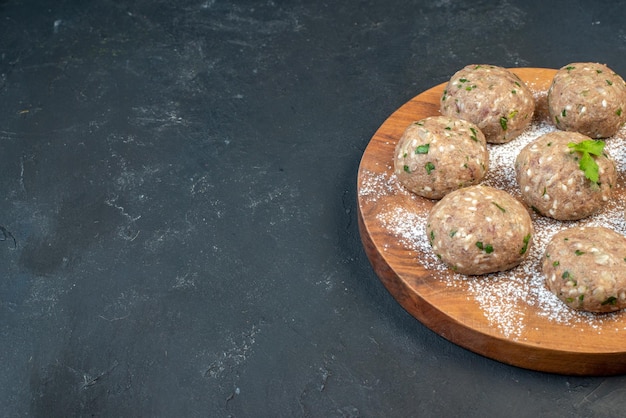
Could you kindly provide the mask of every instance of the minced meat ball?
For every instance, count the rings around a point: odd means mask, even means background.
[[[526,257],[532,241],[533,229],[529,213],[521,203],[505,191],[486,186],[478,185],[456,190],[448,194],[435,204],[427,217],[426,233],[435,255],[456,272],[469,275],[478,275],[507,270],[516,266]]]
[[[548,289],[572,309],[594,312],[612,312],[626,307],[626,237],[606,227],[575,227],[560,231],[554,235],[546,247],[542,265],[542,269]]]
[[[541,136],[524,147],[515,160],[516,176],[523,200],[540,214],[559,220],[575,220],[584,218],[599,211],[609,200],[617,180],[615,164],[606,151],[602,150],[600,155],[587,154],[587,161],[592,160],[597,164],[597,180],[593,181],[586,177],[586,171],[581,168],[581,160],[585,155],[569,146],[580,147],[586,141],[597,142],[603,145],[603,141],[593,141],[588,137],[576,132],[555,131]]]
[[[560,69],[556,74],[548,91],[548,106],[551,119],[559,129],[569,131],[576,131],[593,138],[606,138],[614,135],[626,121],[626,84],[621,77],[605,65],[597,63],[572,63]]]
[[[485,136],[488,143],[506,143],[513,139],[523,132],[531,123],[535,107],[535,102],[532,93],[519,77],[507,69],[491,65],[469,65],[455,73],[448,83],[440,100],[440,110],[443,115],[456,117],[470,121],[478,126]]]
[[[469,122],[454,117],[434,116],[412,123],[406,130],[396,146],[394,160],[395,173],[401,183],[410,191],[424,197],[432,199],[439,199],[451,191],[480,182],[488,170],[488,152],[484,136],[477,126]]]

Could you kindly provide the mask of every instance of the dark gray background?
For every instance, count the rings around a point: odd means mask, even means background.
[[[36,416],[291,417],[518,416],[522,417],[621,416],[626,406],[626,377],[591,378],[559,376],[519,369],[476,355],[442,339],[405,312],[385,290],[371,268],[361,246],[356,219],[356,176],[360,158],[373,133],[397,107],[471,63],[554,68],[576,61],[599,61],[626,75],[626,4],[622,1],[332,1],[62,1],[0,0],[0,227],[0,365],[0,416]]]

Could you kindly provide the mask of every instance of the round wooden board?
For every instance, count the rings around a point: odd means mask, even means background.
[[[392,296],[411,314],[429,328],[448,340],[474,352],[501,362],[533,370],[572,375],[610,375],[626,373],[626,316],[623,311],[603,317],[599,320],[578,320],[573,324],[542,315],[537,304],[511,303],[510,309],[515,310],[516,332],[510,334],[494,323],[493,312],[485,312],[484,307],[467,292],[471,280],[485,280],[481,278],[452,279],[452,271],[438,269],[437,273],[419,260],[427,255],[409,247],[382,221],[383,215],[399,208],[407,208],[425,218],[434,202],[402,191],[393,181],[393,152],[397,141],[410,123],[425,117],[439,114],[439,99],[444,90],[445,83],[423,92],[402,106],[389,117],[373,136],[365,151],[360,164],[357,183],[359,228],[364,248],[375,271]],[[512,70],[525,82],[538,98],[537,113],[545,119],[546,111],[545,95],[556,69],[517,68]],[[621,185],[615,193],[623,194],[625,186]],[[376,194],[371,191],[373,187],[384,191]]]

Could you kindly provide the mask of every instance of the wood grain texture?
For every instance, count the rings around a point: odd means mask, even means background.
[[[468,295],[464,286],[451,286],[414,260],[421,255],[411,254],[394,233],[386,229],[379,219],[380,214],[394,208],[411,206],[412,210],[427,216],[433,201],[400,193],[389,193],[383,197],[372,199],[365,190],[372,174],[391,175],[395,145],[409,123],[426,117],[439,114],[439,99],[444,89],[445,83],[423,92],[402,106],[387,119],[373,136],[362,157],[357,181],[359,230],[366,253],[375,271],[387,289],[404,309],[432,330],[450,341],[477,353],[501,362],[533,370],[572,375],[609,375],[626,373],[626,316],[621,312],[613,316],[613,325],[599,328],[593,324],[577,323],[576,327],[538,315],[537,308],[528,304],[516,304],[512,309],[520,310],[519,317],[524,321],[522,334],[510,336],[494,326],[478,303]],[[512,69],[535,92],[546,92],[556,70],[533,68]],[[546,114],[545,95],[539,95],[538,114],[543,118]],[[624,187],[618,189],[618,193],[623,193]]]

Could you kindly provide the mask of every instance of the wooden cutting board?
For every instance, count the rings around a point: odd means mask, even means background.
[[[435,202],[409,194],[394,182],[393,169],[393,153],[396,143],[409,124],[425,117],[439,114],[439,99],[446,83],[436,86],[418,95],[395,111],[374,134],[362,157],[357,180],[359,228],[364,248],[375,271],[384,285],[401,306],[430,329],[448,340],[474,352],[504,363],[539,371],[573,375],[606,375],[626,373],[626,315],[622,312],[606,315],[579,314],[564,308],[565,319],[547,315],[543,300],[525,299],[524,294],[536,292],[525,283],[519,291],[520,298],[509,300],[511,291],[499,298],[497,286],[512,286],[523,282],[518,279],[509,283],[501,277],[488,292],[493,301],[486,309],[481,290],[490,288],[490,275],[478,277],[460,277],[444,267],[433,268],[433,263],[423,261],[433,257],[419,246],[407,244],[407,234],[421,234],[419,227],[410,230],[410,224],[425,218]],[[511,69],[536,93],[539,120],[547,121],[546,92],[556,71],[552,69],[530,68]],[[408,230],[399,235],[397,230],[389,226],[390,213],[397,217],[406,216]],[[621,172],[613,199],[624,199],[624,174]]]

